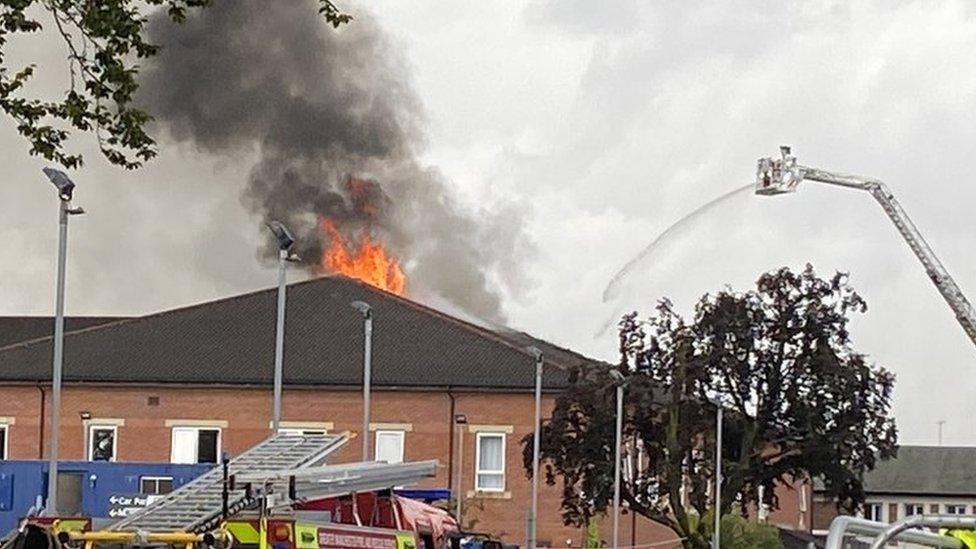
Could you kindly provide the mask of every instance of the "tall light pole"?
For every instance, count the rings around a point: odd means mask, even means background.
[[[722,463],[722,440],[723,418],[723,407],[721,401],[717,400],[710,401],[716,406],[716,450],[715,469],[714,492],[714,522],[713,549],[719,549],[720,545],[721,503]],[[760,501],[760,509],[763,503]]]
[[[68,216],[84,214],[83,208],[71,208],[70,205],[75,185],[65,173],[51,168],[44,168],[43,172],[58,191],[59,203],[59,242],[57,266],[56,305],[54,336],[51,419],[51,439],[49,445],[49,462],[47,500],[45,508],[47,515],[57,515],[57,490],[60,424],[60,407],[63,360],[64,316],[65,274]]]
[[[362,461],[369,461],[369,434],[371,378],[372,324],[372,310],[369,304],[362,301],[354,301],[350,305],[361,313],[364,319],[364,351],[363,374],[363,420],[362,431],[363,435],[362,452]]]
[[[613,547],[618,549],[619,545],[620,490],[620,472],[623,416],[623,408],[624,388],[627,383],[625,376],[618,369],[611,369],[609,372],[616,386],[616,408],[614,479],[613,508]]]
[[[268,226],[278,242],[279,254],[277,304],[277,312],[274,375],[273,386],[273,404],[272,427],[274,433],[278,434],[280,425],[283,376],[283,356],[286,291],[286,262],[299,260],[297,255],[291,254],[290,250],[295,241],[288,229],[280,221],[271,221]]]
[[[538,500],[541,423],[541,397],[543,366],[543,352],[534,346],[526,349],[535,357],[535,409],[533,431],[533,474],[531,504],[529,523],[529,538],[527,542],[528,549],[535,549],[537,542]]]
[[[456,474],[457,493],[456,496],[456,508],[455,515],[458,525],[463,528],[461,519],[462,515],[463,485],[463,449],[464,451],[463,438],[464,427],[468,422],[466,414],[455,414],[454,421],[458,435],[458,458]]]

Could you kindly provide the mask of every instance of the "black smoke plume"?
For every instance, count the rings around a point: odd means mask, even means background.
[[[214,5],[193,15],[183,25],[173,25],[160,18],[151,23],[151,39],[165,48],[145,74],[140,97],[171,137],[212,155],[238,159],[256,156],[243,201],[266,220],[280,219],[296,234],[297,250],[310,270],[318,271],[326,236],[319,223],[328,216],[351,240],[367,231],[382,242],[401,260],[411,293],[434,293],[478,317],[493,321],[502,319],[499,280],[506,280],[523,242],[520,216],[496,209],[475,212],[459,209],[447,184],[436,170],[419,164],[417,156],[424,146],[422,107],[412,88],[404,64],[369,13],[354,11],[354,22],[334,30],[317,12],[316,0],[217,0]]]

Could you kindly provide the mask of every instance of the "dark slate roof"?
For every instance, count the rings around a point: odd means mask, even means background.
[[[533,344],[544,351],[546,364],[545,387],[558,389],[567,383],[564,368],[596,361],[512,330],[496,331],[471,324],[348,278],[324,277],[290,285],[287,295],[284,377],[286,385],[360,385],[362,368],[363,319],[349,304],[356,299],[368,302],[374,310],[373,384],[379,386],[526,389],[534,386],[534,359],[523,347]],[[64,379],[71,382],[270,384],[273,374],[276,301],[276,289],[264,290],[136,318],[124,319],[66,333]],[[0,347],[0,381],[45,381],[50,379],[52,343],[50,337]]]
[[[593,359],[543,340],[538,339],[523,332],[501,327],[492,327],[488,329],[496,336],[521,349],[535,347],[543,352],[544,360],[559,365],[564,368],[600,362]]]
[[[51,336],[54,328],[54,317],[46,316],[0,316],[0,348],[14,343]],[[127,317],[65,317],[65,331],[78,330],[105,323],[120,320]]]
[[[874,470],[866,474],[864,479],[865,491],[869,494],[900,494],[976,496],[976,447],[904,446],[899,446],[897,458],[880,462]]]

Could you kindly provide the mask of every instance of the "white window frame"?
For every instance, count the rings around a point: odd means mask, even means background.
[[[506,433],[502,432],[477,432],[476,438],[475,474],[474,476],[475,492],[504,492],[506,485],[506,470]],[[487,470],[481,469],[481,440],[484,438],[501,438],[501,444],[502,466],[501,470]],[[501,487],[483,487],[479,485],[479,476],[483,474],[501,475]]]
[[[142,483],[145,481],[151,481],[156,482],[156,486],[158,491],[158,481],[170,481],[171,485],[171,492],[177,488],[173,486],[174,478],[170,476],[144,475],[139,477],[140,489],[140,493],[144,495],[155,495],[160,496],[166,494],[147,494],[141,490],[143,489]]]
[[[950,503],[945,505],[945,514],[952,514],[963,515],[967,514],[968,505],[960,503]],[[957,512],[952,509],[959,510]]]
[[[405,430],[379,429],[375,431],[373,457],[376,461],[379,453],[379,440],[381,435],[396,435],[399,439],[399,461],[396,463],[401,463],[404,461],[405,447]]]
[[[216,463],[220,463],[222,448],[222,440],[223,428],[219,426],[199,425],[183,425],[173,424],[171,427],[171,450],[170,463],[184,463],[173,461],[174,457],[175,443],[174,437],[177,431],[193,431],[197,434],[194,444],[194,459],[193,464],[199,464],[199,434],[201,430],[213,431],[217,431],[217,435],[216,440],[217,444],[216,449]]]
[[[10,428],[10,423],[6,422],[0,423],[0,428],[4,433],[4,442],[0,451],[2,451],[2,455],[0,455],[0,460],[5,460],[9,459]]]
[[[903,505],[903,510],[906,517],[908,516],[919,515],[925,514],[925,504],[921,503],[913,502],[908,502]],[[910,509],[916,512],[910,512],[909,513]]]
[[[884,522],[884,504],[880,502],[875,502],[864,502],[864,512],[863,514],[864,518],[878,522]],[[871,516],[874,514],[867,511],[871,508],[878,510],[876,516]]]
[[[118,425],[105,423],[92,422],[87,424],[85,435],[86,457],[86,461],[93,461],[94,448],[93,447],[94,438],[92,434],[94,430],[107,430],[112,431],[112,458],[107,462],[116,462],[118,458]]]

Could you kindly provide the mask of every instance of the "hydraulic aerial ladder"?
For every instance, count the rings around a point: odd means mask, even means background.
[[[793,192],[802,180],[811,180],[870,192],[892,221],[911,249],[921,262],[926,272],[954,313],[959,323],[976,346],[976,311],[924,239],[914,224],[886,186],[879,180],[852,175],[831,172],[799,165],[788,146],[781,146],[781,158],[768,157],[759,159],[755,192],[760,195],[774,195]]]

